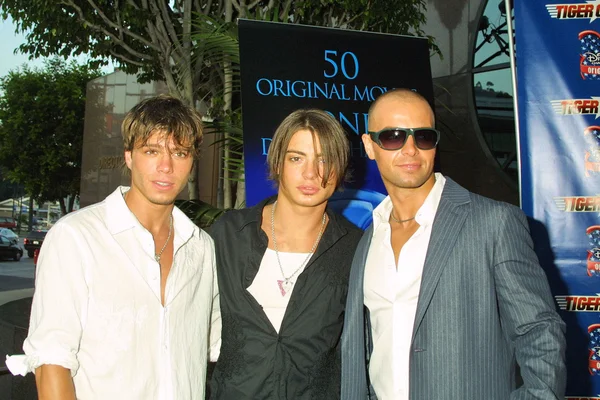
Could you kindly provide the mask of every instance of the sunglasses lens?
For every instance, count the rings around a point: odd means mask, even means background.
[[[432,129],[419,129],[414,132],[414,136],[415,142],[418,148],[422,150],[429,150],[435,148],[437,144],[438,136],[436,131]]]
[[[395,150],[399,149],[403,147],[405,143],[407,135],[406,131],[398,129],[388,129],[380,132],[379,136],[379,140],[381,144],[382,148],[389,150]]]

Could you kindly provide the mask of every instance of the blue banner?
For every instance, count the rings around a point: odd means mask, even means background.
[[[422,38],[287,24],[240,20],[239,25],[244,141],[246,196],[247,207],[276,192],[273,183],[267,180],[266,157],[271,138],[280,122],[291,112],[300,108],[320,108],[332,114],[344,127],[350,140],[352,182],[346,185],[344,191],[336,192],[329,202],[330,206],[340,212],[363,230],[370,224],[373,210],[385,196],[386,192],[375,163],[366,156],[360,136],[367,131],[369,105],[378,96],[393,88],[410,88],[420,93],[433,105],[433,91],[427,39]]]
[[[516,0],[514,9],[516,37],[517,84],[521,167],[521,197],[523,209],[532,220],[532,232],[540,260],[548,275],[558,308],[567,325],[567,361],[568,373],[567,398],[600,399],[600,118],[600,5],[600,1],[581,1],[569,3],[554,3],[548,0]]]

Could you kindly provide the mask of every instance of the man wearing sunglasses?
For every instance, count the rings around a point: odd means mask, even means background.
[[[352,266],[342,342],[342,399],[417,400],[563,399],[566,382],[564,324],[556,313],[546,277],[535,255],[525,216],[518,208],[470,193],[449,178],[434,172],[434,160],[440,133],[434,129],[434,117],[432,109],[423,97],[409,90],[397,89],[379,97],[369,109],[369,132],[362,137],[366,153],[376,162],[389,196],[373,211],[373,225],[368,228],[358,246]],[[516,364],[520,367],[520,378],[515,374]]]

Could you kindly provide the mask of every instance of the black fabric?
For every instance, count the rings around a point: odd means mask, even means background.
[[[329,222],[316,251],[298,278],[278,334],[257,301],[247,290],[257,273],[268,243],[267,235],[261,228],[263,207],[275,200],[271,198],[252,208],[227,212],[211,228],[210,233],[215,241],[217,270],[223,327],[221,351],[211,381],[211,400],[272,399],[340,399],[340,360],[339,349],[351,262],[362,231],[341,216],[327,209]]]

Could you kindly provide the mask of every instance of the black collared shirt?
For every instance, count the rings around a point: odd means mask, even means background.
[[[362,231],[341,216],[327,209],[329,221],[314,255],[310,259],[305,269],[298,277],[278,334],[258,302],[247,290],[255,278],[268,243],[267,235],[261,228],[263,207],[275,199],[271,198],[252,208],[227,212],[211,228],[210,233],[215,242],[217,270],[222,318],[222,342],[220,354],[211,381],[211,399],[228,400],[259,399],[340,399],[340,363],[339,348],[351,262]]]

